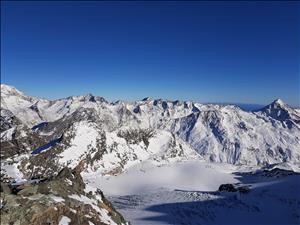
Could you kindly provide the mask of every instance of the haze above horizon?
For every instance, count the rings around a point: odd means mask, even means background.
[[[300,17],[299,2],[242,2],[106,2],[88,1],[43,2],[1,1],[1,83],[9,84],[30,95],[53,99],[89,93],[103,97],[111,101],[120,99],[135,100],[150,96],[154,98],[189,100],[204,102],[221,102],[259,104],[266,105],[279,97],[292,106],[300,106],[299,99],[299,25]]]

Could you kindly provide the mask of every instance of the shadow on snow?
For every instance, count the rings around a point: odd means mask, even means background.
[[[186,195],[197,195],[199,200],[186,202],[169,203],[153,205],[144,210],[159,214],[154,216],[141,218],[140,219],[146,221],[155,223],[161,223],[178,225],[223,224],[241,224],[245,225],[260,224],[276,224],[281,225],[296,224],[300,224],[300,177],[298,173],[294,176],[288,175],[279,179],[276,177],[255,178],[255,175],[239,173],[237,178],[245,184],[250,181],[253,182],[250,193],[246,194],[235,192],[230,193],[226,192],[209,192],[178,190],[174,190]]]

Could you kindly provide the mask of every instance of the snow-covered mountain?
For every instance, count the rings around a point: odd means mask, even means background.
[[[300,115],[299,110],[291,108],[281,100],[277,100],[260,110],[253,112],[245,111],[234,105],[223,106],[212,104],[204,104],[189,102],[144,99],[140,101],[132,102],[117,101],[113,103],[107,102],[103,97],[96,97],[90,94],[83,96],[73,96],[52,101],[28,96],[13,87],[1,83],[1,136],[2,142],[11,142],[7,151],[14,148],[19,138],[38,139],[38,143],[46,142],[63,135],[63,141],[50,151],[58,153],[53,156],[59,165],[78,166],[81,161],[85,161],[85,169],[99,170],[104,173],[117,173],[132,165],[147,159],[152,159],[158,162],[165,162],[190,158],[202,158],[208,161],[217,162],[224,162],[233,164],[262,165],[288,162],[293,163],[300,163]],[[17,152],[29,152],[38,146],[29,144]],[[41,123],[45,125],[32,130],[31,128]],[[51,154],[45,150],[43,154]]]
[[[65,219],[72,222],[83,218],[82,223],[97,224],[127,224],[122,216],[118,214],[108,201],[98,201],[100,188],[110,195],[112,201],[125,217],[136,224],[172,224],[179,222],[185,224],[219,224],[225,221],[224,212],[228,210],[237,214],[239,219],[232,219],[228,223],[240,224],[244,218],[256,218],[255,223],[269,222],[273,210],[268,205],[276,205],[275,210],[284,210],[284,217],[277,217],[278,224],[283,221],[299,222],[299,216],[296,211],[299,201],[295,188],[299,182],[299,174],[287,170],[300,171],[300,109],[292,108],[279,99],[257,111],[245,111],[233,105],[202,104],[194,102],[170,101],[159,99],[155,100],[148,98],[133,102],[118,101],[112,103],[90,94],[82,96],[73,96],[52,101],[28,96],[13,87],[1,83],[1,115],[0,119],[1,163],[1,189],[6,190],[3,181],[12,180],[26,182],[44,181],[36,185],[23,185],[19,194],[5,192],[3,197],[14,200],[6,203],[6,208],[16,207],[14,203],[26,199],[25,205],[45,206],[29,213],[42,220],[55,216],[53,221]],[[230,195],[216,191],[218,186],[223,183],[241,182],[251,188],[251,194],[241,199],[237,193]],[[2,210],[3,218],[10,220],[12,216]],[[83,214],[77,215],[73,208],[86,210]],[[155,217],[160,212],[166,213],[166,217]],[[26,217],[22,208],[18,217]],[[65,208],[57,215],[55,208]],[[85,215],[99,215],[93,220]],[[47,208],[48,215],[39,218]],[[280,182],[276,180],[279,175],[283,177]],[[266,205],[258,203],[262,198]],[[67,176],[60,177],[63,170]],[[73,187],[74,183],[78,188],[77,192]],[[53,186],[50,191],[44,187]],[[67,193],[60,193],[62,188]],[[65,184],[70,188],[64,189]]]

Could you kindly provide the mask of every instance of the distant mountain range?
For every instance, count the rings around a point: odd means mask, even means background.
[[[57,160],[56,165],[76,167],[84,161],[84,169],[98,170],[104,173],[119,173],[131,165],[150,158],[157,161],[165,162],[190,158],[200,158],[214,162],[224,162],[233,164],[262,165],[281,163],[300,163],[300,110],[290,107],[279,99],[266,106],[254,111],[246,111],[234,105],[201,104],[196,102],[168,101],[160,99],[153,100],[148,98],[130,103],[121,101],[111,103],[102,98],[90,94],[82,96],[72,96],[52,101],[28,96],[13,87],[1,84],[1,141],[8,146],[6,151],[1,151],[2,156],[10,157],[16,154],[27,153],[63,135],[63,139],[60,144],[48,148],[41,154],[52,154],[56,151],[52,158]],[[30,129],[35,125],[35,129]]]

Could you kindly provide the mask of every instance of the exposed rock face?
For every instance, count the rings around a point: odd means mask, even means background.
[[[155,133],[154,130],[150,129],[137,129],[133,130],[129,130],[123,131],[122,130],[118,132],[117,136],[125,139],[127,143],[132,144],[137,144],[141,142],[143,142],[147,148],[149,144],[149,139],[154,136]]]
[[[42,145],[48,141],[50,137],[41,136],[35,133],[30,131],[28,128],[23,127],[19,127],[13,131],[12,135],[12,139],[4,140],[1,141],[1,147],[0,151],[1,159],[6,159],[13,156],[17,156],[22,154],[27,153],[31,150],[36,148]],[[15,128],[10,128],[13,129]]]
[[[218,191],[223,192],[238,192],[243,193],[245,194],[250,192],[250,190],[249,186],[244,186],[233,184],[221,184],[218,190]]]
[[[293,125],[294,124],[300,124],[300,118],[299,114],[295,113],[295,111],[290,109],[289,108],[281,99],[278,99],[273,102],[260,110],[260,112],[261,112],[276,120],[280,121],[284,124],[286,124],[290,129]]]
[[[113,224],[126,224],[124,219],[112,206],[105,198],[103,194],[100,190],[87,191],[84,182],[79,174],[65,167],[57,176],[48,179],[36,184],[30,184],[26,183],[19,186],[9,187],[6,183],[1,183],[1,198],[2,202],[1,215],[1,224],[11,224],[26,225],[30,224],[34,225],[49,224],[57,225],[63,219],[68,220],[69,224],[79,225],[92,223],[96,225]]]
[[[16,118],[12,112],[6,109],[1,109],[0,118],[0,131],[2,132],[20,124],[22,123]]]
[[[294,175],[300,175],[300,173],[290,170],[278,168],[277,169],[276,164],[274,169],[274,165],[270,165],[259,170],[252,172],[243,172],[235,173],[236,175],[241,176],[251,176],[269,178],[279,178]],[[271,168],[268,168],[269,167]]]
[[[220,185],[220,186],[218,190],[221,191],[232,192],[236,192],[237,190],[233,184],[224,184]]]

